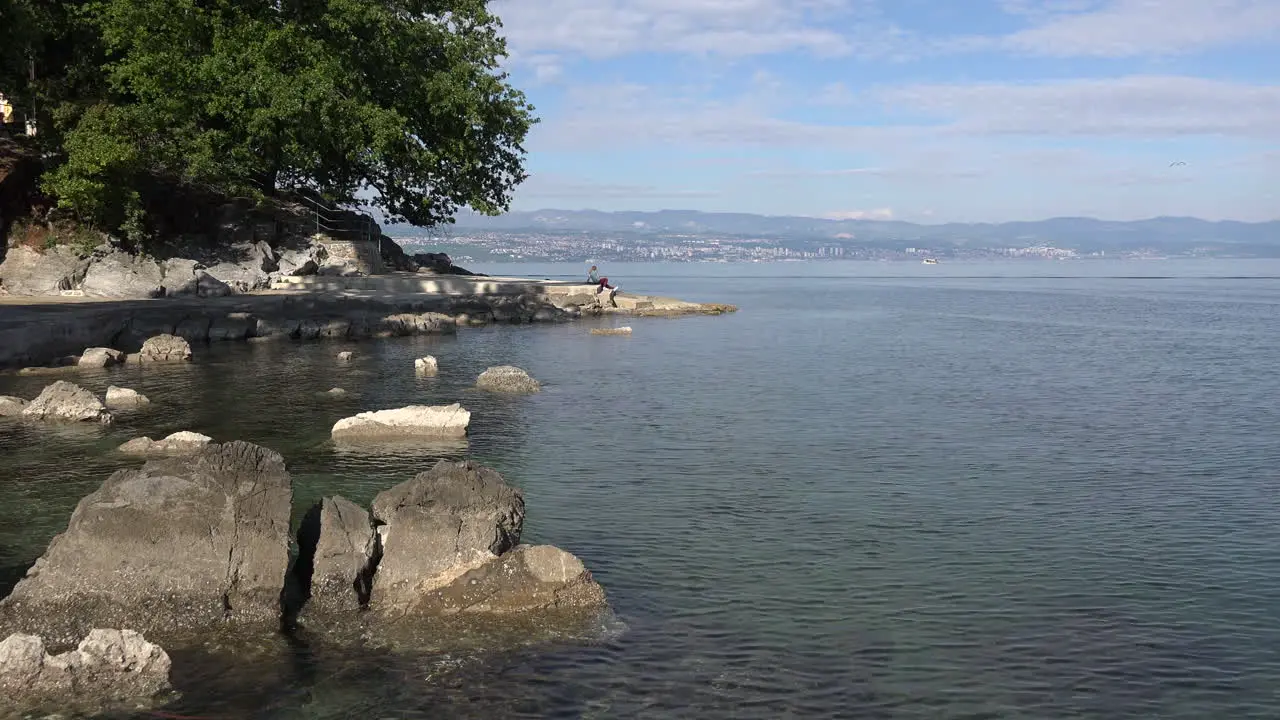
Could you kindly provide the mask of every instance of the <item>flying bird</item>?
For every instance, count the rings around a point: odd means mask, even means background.
[[[1177,161],[1170,163],[1170,167],[1178,166],[1182,166],[1186,165],[1186,163],[1182,161]]]

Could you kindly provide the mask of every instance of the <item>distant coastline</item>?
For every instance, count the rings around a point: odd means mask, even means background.
[[[1280,258],[1280,221],[1253,223],[1176,218],[1159,218],[1137,221],[1108,221],[1085,218],[1056,218],[1033,222],[920,225],[901,221],[825,219],[679,211],[642,212],[540,211],[510,213],[496,217],[464,215],[443,233],[398,226],[388,227],[386,232],[404,245],[437,248],[470,262],[585,262],[836,260],[919,260],[1026,259]]]

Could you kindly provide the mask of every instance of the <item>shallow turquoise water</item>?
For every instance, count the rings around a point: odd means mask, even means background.
[[[112,371],[79,379],[97,391],[112,383],[137,388],[156,404],[105,431],[0,425],[0,567],[19,571],[39,554],[79,499],[126,461],[109,450],[126,439],[187,429],[261,443],[284,453],[294,474],[299,513],[307,501],[337,491],[359,502],[429,466],[432,456],[336,451],[327,440],[332,421],[360,410],[459,400],[474,413],[470,452],[527,491],[526,539],[559,545],[581,556],[606,588],[626,631],[597,643],[481,658],[361,659],[298,648],[294,663],[273,676],[244,677],[224,668],[184,667],[178,678],[186,697],[171,711],[218,718],[435,717],[1280,718],[1280,400],[1275,364],[1280,345],[1280,263],[1098,263],[909,265],[865,263],[611,266],[606,273],[625,288],[741,305],[737,315],[673,320],[628,319],[632,337],[590,337],[587,324],[464,330],[458,337],[341,343],[226,345],[202,349],[193,367]],[[503,399],[467,390],[484,366],[517,363],[546,384],[539,396]],[[33,396],[48,379],[4,376],[0,393]],[[578,266],[493,267],[494,273],[573,276]],[[440,358],[441,377],[416,379],[412,360],[428,352]],[[358,395],[338,401],[315,396],[335,385]],[[360,355],[349,367],[333,360],[345,348]]]

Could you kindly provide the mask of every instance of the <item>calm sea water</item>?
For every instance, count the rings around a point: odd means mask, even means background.
[[[76,501],[127,461],[109,450],[128,438],[186,429],[264,444],[285,454],[294,475],[299,512],[307,500],[339,492],[359,502],[431,465],[432,457],[338,452],[327,441],[332,422],[360,410],[460,400],[474,412],[470,452],[527,491],[526,540],[555,543],[581,556],[606,588],[625,630],[593,644],[546,647],[495,657],[428,657],[409,662],[321,654],[302,647],[277,675],[248,675],[195,665],[175,671],[183,697],[170,712],[214,718],[659,718],[1280,718],[1280,262],[1166,262],[1147,263],[620,265],[603,268],[623,289],[739,304],[735,316],[631,321],[632,337],[592,337],[579,325],[467,329],[455,338],[209,347],[192,366],[82,375],[85,386],[128,385],[150,395],[155,405],[104,430],[0,425],[0,571],[10,584],[63,526]],[[484,366],[517,363],[546,383],[539,396],[502,399],[467,390]],[[489,266],[489,272],[554,277],[584,274],[575,266]],[[0,393],[34,396],[48,379],[3,376]],[[440,378],[416,379],[411,360],[428,352],[440,358]],[[337,401],[315,396],[335,385],[357,394]],[[332,359],[345,348],[360,354],[349,367]]]

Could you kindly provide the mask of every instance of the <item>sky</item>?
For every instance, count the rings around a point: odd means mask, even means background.
[[[512,209],[695,210],[841,218],[889,218],[917,222],[994,222],[1078,215],[1124,221],[1165,215],[1255,221],[1280,219],[1280,0],[494,0],[489,5],[504,22],[511,82],[526,93],[541,119],[526,142],[529,179],[516,192]]]

